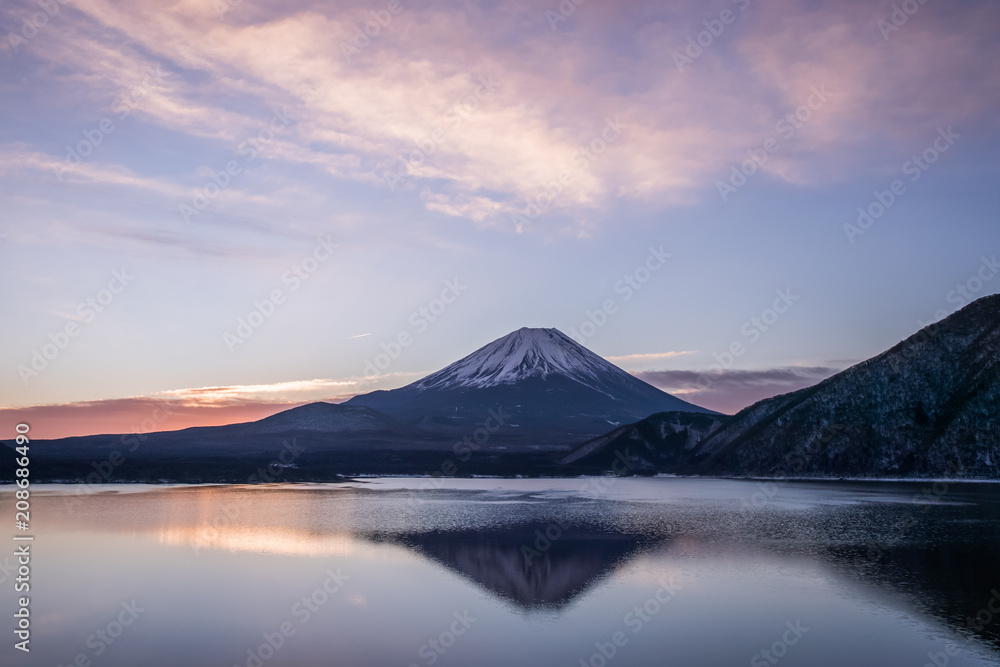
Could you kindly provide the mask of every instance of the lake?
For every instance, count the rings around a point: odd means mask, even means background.
[[[1000,655],[1000,484],[982,483],[767,482],[660,477],[561,479],[370,479],[347,483],[250,486],[171,486],[109,485],[92,494],[85,487],[39,485],[32,494],[31,654],[15,651],[9,628],[2,664],[139,666],[513,666],[830,665],[998,665]],[[15,607],[11,547],[2,563],[2,612],[11,620]],[[3,487],[4,506],[13,508],[12,487]]]

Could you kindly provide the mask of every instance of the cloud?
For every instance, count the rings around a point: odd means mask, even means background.
[[[125,167],[94,162],[84,162],[72,167],[64,158],[30,150],[25,143],[19,143],[0,145],[0,174],[22,173],[26,170],[47,174],[54,180],[91,185],[110,185],[137,188],[168,197],[179,198],[189,193],[186,190],[166,180],[145,177],[136,174]]]
[[[614,356],[606,356],[605,359],[617,365],[626,365],[630,364],[652,362],[683,355],[695,353],[692,351],[667,351],[669,352],[649,353],[643,353]]]
[[[794,366],[756,370],[691,371],[685,370],[641,371],[632,373],[638,378],[693,403],[725,413],[734,413],[762,399],[808,387],[836,373],[838,368]]]
[[[246,401],[225,405],[200,405],[142,397],[0,409],[0,428],[13,434],[15,425],[22,422],[30,424],[33,439],[46,439],[99,434],[135,433],[178,430],[194,426],[219,425],[257,420],[302,403],[282,404],[266,401]]]
[[[0,428],[12,433],[17,422],[29,423],[34,439],[44,439],[86,435],[177,430],[194,426],[209,426],[258,420],[284,410],[315,401],[340,402],[349,398],[356,392],[351,390],[359,383],[352,379],[314,379],[255,385],[237,385],[167,390],[146,396],[15,408],[0,408]]]
[[[54,181],[87,186],[109,186],[136,189],[168,199],[171,203],[190,200],[195,190],[181,185],[168,179],[145,177],[124,166],[93,161],[84,161],[73,166],[63,158],[25,149],[24,143],[0,145],[0,174],[22,174],[26,171],[38,172]],[[214,196],[221,202],[238,202],[250,205],[272,205],[276,203],[273,198],[227,187]]]
[[[485,197],[462,195],[451,195],[443,193],[435,193],[425,187],[421,193],[421,199],[428,210],[440,212],[450,216],[467,218],[477,223],[481,223],[502,211],[513,212],[515,209]]]
[[[342,393],[349,388],[357,386],[358,382],[353,380],[312,379],[314,380],[290,381],[256,385],[241,385],[206,387],[164,391],[149,397],[153,399],[161,398],[175,401],[183,405],[205,406],[228,405],[236,405],[247,402],[260,402],[285,403],[297,400],[303,400],[302,397],[328,396],[337,393]]]
[[[760,370],[731,370],[703,372],[679,370],[651,371],[633,373],[645,381],[676,390],[696,388],[738,388],[765,385],[788,384],[796,384],[804,380],[825,378],[835,373],[836,369],[825,367],[804,367],[795,366]]]
[[[682,2],[665,7],[633,2],[642,11],[614,13],[594,5],[579,8],[571,22],[552,32],[540,6],[509,0],[486,8],[467,3],[461,13],[443,1],[407,6],[368,45],[349,56],[344,53],[372,8],[365,3],[257,5],[246,1],[219,17],[209,3],[161,1],[128,4],[81,0],[73,3],[82,14],[66,14],[47,28],[53,38],[34,52],[68,72],[60,78],[65,86],[110,91],[134,88],[145,69],[162,65],[165,75],[147,91],[135,114],[149,124],[231,146],[261,129],[274,109],[286,109],[296,124],[265,147],[267,159],[311,166],[331,177],[385,186],[384,174],[405,165],[406,185],[428,210],[485,225],[500,224],[532,203],[570,217],[619,197],[686,203],[727,173],[729,165],[772,134],[775,122],[804,102],[812,86],[828,86],[833,97],[764,168],[775,178],[798,184],[869,167],[871,138],[891,132],[908,149],[939,124],[984,121],[1000,100],[1000,73],[988,66],[1000,53],[995,36],[1000,10],[992,3],[920,8],[920,14],[885,41],[874,25],[885,7],[864,2],[754,4],[689,67],[679,72],[671,57],[709,16],[702,3]],[[105,170],[84,175],[153,189],[156,184],[137,175]],[[613,138],[607,133],[608,123],[624,128]]]
[[[254,421],[293,407],[317,401],[340,403],[355,395],[376,389],[398,386],[427,373],[394,372],[365,378],[318,379],[287,381],[263,384],[198,387],[155,392],[145,396],[22,407],[0,408],[0,432],[13,432],[16,423],[28,422],[34,438],[45,439],[97,434],[147,432]]]

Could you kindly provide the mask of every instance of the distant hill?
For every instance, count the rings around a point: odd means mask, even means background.
[[[344,404],[316,403],[294,408],[255,422],[146,434],[101,435],[32,442],[32,470],[35,481],[182,481],[186,482],[325,481],[361,474],[444,475],[573,475],[583,473],[653,474],[658,472],[733,476],[1000,477],[1000,295],[982,298],[879,355],[805,389],[761,401],[730,418],[687,403],[634,378],[553,329],[521,329],[406,387],[359,396]],[[467,445],[492,413],[494,429],[471,448]],[[0,481],[12,481],[12,466],[4,466]],[[0,458],[13,459],[9,449]]]
[[[981,298],[948,317],[925,328],[885,352],[833,376],[812,387],[761,401],[743,410],[703,441],[698,448],[704,470],[732,474],[773,474],[885,476],[922,475],[941,476],[959,474],[996,478],[1000,469],[1000,295]]]
[[[758,402],[704,432],[711,422],[674,415],[654,415],[589,441],[561,460],[567,464],[597,464],[609,471],[610,453],[628,447],[637,457],[632,470],[743,476],[857,476],[862,477],[943,476],[1000,477],[1000,294],[979,299],[945,319],[923,329],[887,351],[808,388]]]
[[[374,432],[391,433],[402,435],[414,435],[413,431],[387,416],[367,407],[316,402],[287,410],[257,421],[221,427],[226,432],[236,435],[258,435],[308,431],[328,433],[370,433]],[[194,431],[201,434],[206,431]]]
[[[111,434],[31,441],[32,476],[36,480],[98,483],[123,481],[232,482],[334,480],[343,473],[357,474],[371,470],[398,473],[439,466],[445,444],[364,406],[346,406],[319,402],[297,407],[254,422],[141,434]],[[409,450],[428,450],[422,456],[405,454]],[[5,466],[3,474],[12,475]]]
[[[698,459],[697,447],[706,437],[728,420],[728,416],[702,413],[680,412],[665,412],[652,415],[638,422],[620,427],[584,443],[560,460],[562,465],[590,468],[594,467],[623,474],[651,474],[661,471],[674,471],[692,468]]]
[[[500,406],[510,418],[500,431],[507,436],[516,430],[537,432],[535,439],[550,442],[579,442],[583,437],[599,435],[612,427],[635,421],[655,412],[679,411],[715,414],[710,410],[688,403],[642,381],[595,354],[556,329],[522,328],[492,342],[441,370],[399,389],[374,392],[352,398],[344,405],[366,405],[409,425],[430,431],[467,430],[474,427]]]

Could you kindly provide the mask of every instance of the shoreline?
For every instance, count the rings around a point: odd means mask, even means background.
[[[165,480],[155,482],[122,480],[92,484],[85,482],[59,480],[55,481],[33,482],[34,487],[50,486],[59,487],[85,486],[93,488],[93,493],[99,493],[102,488],[147,486],[156,488],[210,486],[251,486],[255,487],[303,485],[332,485],[348,483],[364,483],[368,481],[381,479],[450,480],[508,480],[513,481],[536,480],[640,479],[730,481],[785,483],[889,483],[1000,484],[1000,478],[910,477],[789,477],[685,475],[660,474],[651,476],[582,475],[566,476],[500,476],[488,475],[454,476],[450,477],[433,475],[357,475],[334,480],[304,480],[251,483],[243,482],[184,482]],[[0,492],[16,489],[16,483],[3,481],[0,485]]]

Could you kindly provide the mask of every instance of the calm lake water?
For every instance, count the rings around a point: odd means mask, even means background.
[[[107,486],[98,493],[80,493],[81,487],[39,486],[33,496],[32,636],[30,656],[14,650],[10,628],[0,654],[3,665],[212,666],[598,666],[707,665],[901,666],[1000,665],[1000,484],[768,483],[722,480],[654,478],[650,479],[433,480],[419,479],[376,479],[340,485],[204,486],[193,487]],[[10,627],[14,610],[13,575],[4,569],[0,607]],[[3,487],[4,507],[13,508],[12,487]]]

